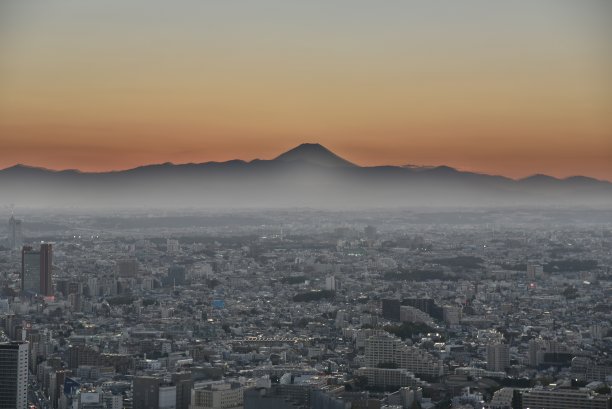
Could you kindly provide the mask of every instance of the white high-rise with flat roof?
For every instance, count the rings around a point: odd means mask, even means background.
[[[382,364],[393,364],[398,368],[402,368],[417,374],[422,374],[432,376],[441,376],[447,372],[446,368],[441,361],[424,350],[414,346],[408,346],[398,338],[388,335],[377,334],[370,337],[365,340],[365,362],[368,367],[377,367]]]
[[[8,227],[8,245],[10,249],[20,249],[23,243],[22,225],[22,221],[11,216],[9,220]]]

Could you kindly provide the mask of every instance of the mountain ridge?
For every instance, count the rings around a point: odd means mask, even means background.
[[[76,170],[49,170],[44,168],[16,165],[0,171],[0,204],[38,205],[102,207],[129,206],[277,207],[342,207],[467,206],[549,205],[555,206],[598,205],[612,206],[612,183],[582,176],[559,179],[543,174],[517,180],[503,176],[461,171],[448,166],[440,166],[419,168],[398,166],[360,166],[348,161],[321,145],[309,143],[300,145],[272,159],[238,160],[180,164],[166,163],[146,165],[125,170],[105,172],[83,172]]]
[[[52,173],[72,173],[88,175],[125,173],[131,171],[167,167],[191,167],[238,164],[242,165],[281,161],[288,163],[301,161],[317,165],[325,165],[320,159],[322,153],[329,155],[325,160],[333,160],[342,165],[366,169],[381,168],[399,168],[417,172],[440,171],[495,177],[499,177],[518,182],[547,179],[560,181],[577,180],[612,184],[612,181],[583,175],[574,175],[561,178],[549,175],[538,173],[518,178],[513,178],[503,175],[461,170],[447,165],[431,165],[427,166],[411,165],[382,165],[362,166],[349,161],[338,155],[319,143],[303,143],[282,153],[272,159],[255,159],[248,161],[240,159],[232,159],[225,161],[188,162],[182,163],[166,162],[146,164],[119,170],[95,171],[85,171],[77,169],[53,169],[40,166],[19,163],[0,169],[0,173],[4,172],[27,171],[42,171]],[[307,157],[314,152],[316,157]]]

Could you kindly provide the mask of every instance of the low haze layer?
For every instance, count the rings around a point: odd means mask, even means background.
[[[85,173],[74,171],[53,172],[45,169],[16,166],[0,171],[0,205],[71,208],[84,207],[104,209],[117,208],[209,208],[225,209],[248,208],[368,208],[521,206],[554,207],[594,206],[608,208],[612,205],[612,183],[584,177],[574,177],[561,180],[544,175],[538,175],[517,181],[503,177],[458,171],[447,166],[431,167],[396,167],[392,166],[360,167],[340,157],[319,144],[303,144],[270,160],[214,162],[195,164],[174,165],[169,163],[147,166],[119,172]]]

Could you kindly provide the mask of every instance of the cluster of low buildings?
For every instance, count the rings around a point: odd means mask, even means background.
[[[420,224],[398,218],[373,225],[371,216],[335,225],[332,216],[314,215],[310,218],[279,216],[278,222],[265,226],[123,230],[116,226],[112,232],[93,227],[86,232],[69,229],[50,233],[20,231],[28,222],[10,220],[8,239],[0,249],[0,384],[27,369],[26,381],[14,384],[18,408],[26,403],[45,409],[221,409],[534,408],[611,408],[612,358],[612,236],[608,227],[576,226],[507,225],[503,228],[477,224]],[[2,368],[14,355],[17,363],[14,370]]]

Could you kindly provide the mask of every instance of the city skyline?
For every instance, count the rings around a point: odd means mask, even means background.
[[[612,0],[553,0],[498,2],[487,0],[389,1],[263,0],[244,2],[189,0],[0,1],[0,409],[612,409]]]
[[[15,409],[344,409],[348,408],[511,409],[610,408],[612,321],[610,316],[612,208],[606,209],[502,207],[487,209],[386,209],[327,211],[320,209],[182,211],[141,208],[128,211],[94,212],[21,209],[24,249],[12,249],[12,219],[6,211],[0,229],[0,408]],[[49,258],[40,257],[46,244]]]
[[[129,5],[114,1],[95,4],[64,1],[42,4],[8,1],[0,6],[3,24],[0,33],[0,103],[0,169],[20,164],[56,169],[103,171],[126,169],[154,163],[267,159],[303,142],[316,141],[360,165],[445,165],[464,170],[520,178],[535,174],[563,177],[583,175],[612,181],[612,84],[610,78],[612,55],[609,47],[610,3],[558,1],[495,4],[474,0],[460,3],[421,4],[352,2],[350,7],[340,3],[265,1],[237,6],[187,0],[182,8],[160,2],[135,1]]]

